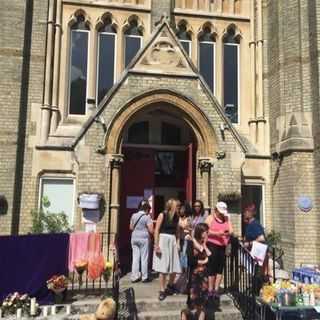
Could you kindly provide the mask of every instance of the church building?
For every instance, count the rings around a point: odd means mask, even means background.
[[[2,0],[0,6],[2,29],[0,40],[0,105],[2,125],[0,131],[0,235],[23,234],[30,232],[33,210],[39,210],[43,196],[49,197],[51,212],[65,212],[74,230],[92,229],[118,236],[121,260],[126,265],[130,246],[129,220],[141,198],[148,198],[152,204],[153,219],[163,209],[166,201],[173,197],[185,201],[202,200],[206,209],[212,209],[218,200],[226,201],[235,230],[239,236],[243,232],[242,211],[247,204],[254,203],[257,209],[257,217],[266,230],[280,232],[286,268],[290,269],[302,263],[320,263],[320,162],[319,68],[320,36],[320,1],[296,0],[10,0]],[[81,194],[97,194],[104,202],[99,211],[85,212],[78,206]]]

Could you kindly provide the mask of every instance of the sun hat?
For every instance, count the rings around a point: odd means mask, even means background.
[[[225,202],[219,201],[218,203],[217,201],[216,208],[220,213],[224,215],[228,215],[227,204]]]

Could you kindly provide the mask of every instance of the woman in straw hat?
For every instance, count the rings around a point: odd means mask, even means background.
[[[227,207],[226,203],[222,202],[218,202],[215,207],[213,211],[206,220],[206,224],[207,224],[209,228],[208,233],[208,240],[207,244],[208,248],[211,252],[211,256],[209,258],[208,271],[209,279],[208,298],[215,298],[219,299],[219,290],[222,278],[223,271],[225,262],[225,255],[226,247],[229,242],[231,233],[233,232],[232,226],[228,214]]]

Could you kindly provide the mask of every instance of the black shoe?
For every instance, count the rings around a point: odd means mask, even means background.
[[[165,291],[166,295],[173,295],[177,294],[177,292],[176,288],[172,285],[168,285]]]
[[[159,292],[159,298],[158,296],[159,300],[159,301],[163,301],[166,297],[166,293],[162,291]]]
[[[148,278],[144,279],[143,278],[142,283],[148,283],[152,281],[152,279]]]
[[[137,278],[139,279],[133,280],[132,279],[131,283],[137,283],[141,281],[141,278]]]

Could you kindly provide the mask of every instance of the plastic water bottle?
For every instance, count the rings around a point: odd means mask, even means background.
[[[310,304],[310,297],[308,293],[306,292],[304,292],[303,295],[303,303],[305,306],[309,306]]]

